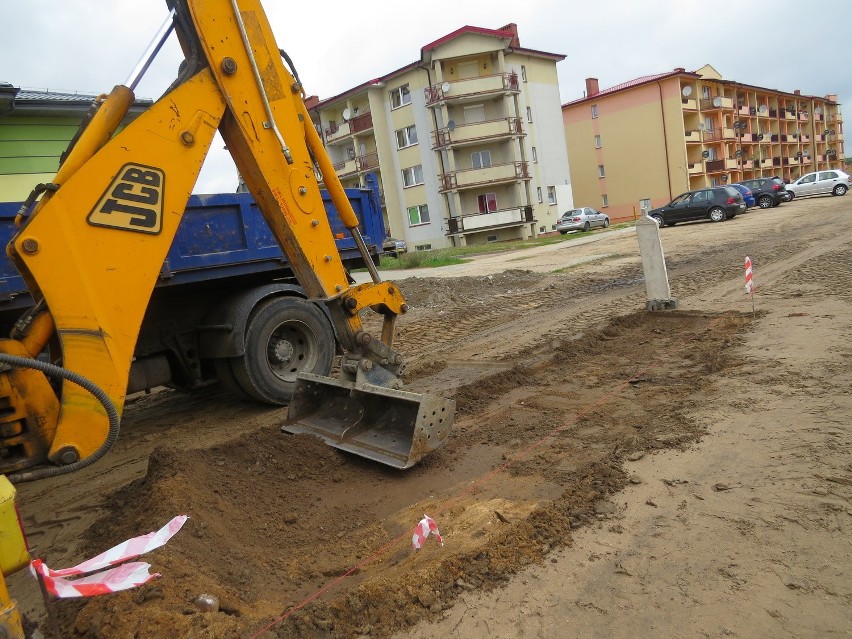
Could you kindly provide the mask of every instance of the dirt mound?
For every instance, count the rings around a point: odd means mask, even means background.
[[[276,637],[386,635],[451,606],[462,591],[499,585],[523,566],[543,560],[551,550],[570,543],[570,528],[607,515],[600,502],[628,481],[621,464],[626,455],[694,442],[703,431],[688,418],[688,404],[701,399],[702,390],[737,362],[727,354],[750,316],[688,313],[639,313],[613,320],[597,330],[542,346],[529,360],[454,390],[460,413],[448,444],[405,474],[333,450],[312,437],[283,435],[278,428],[263,427],[222,445],[189,451],[159,446],[150,457],[146,475],[113,494],[106,503],[110,513],[89,529],[83,543],[89,556],[131,536],[158,528],[176,514],[189,514],[187,525],[168,545],[146,557],[163,576],[141,589],[64,607],[64,626],[90,638],[221,637],[250,636],[324,587],[323,595],[273,626]],[[436,518],[447,543],[443,549],[432,541],[416,553],[410,547],[411,529],[425,512]],[[201,612],[192,602],[202,592],[217,596],[221,604],[220,612]]]

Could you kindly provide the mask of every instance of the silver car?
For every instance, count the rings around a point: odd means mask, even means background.
[[[825,170],[806,174],[787,186],[787,191],[794,197],[827,194],[842,196],[852,187],[852,177],[843,171],[837,170]]]
[[[566,211],[559,219],[556,225],[556,229],[561,234],[565,234],[571,231],[588,231],[594,227],[598,227],[607,228],[610,224],[608,216],[598,210],[586,207]]]

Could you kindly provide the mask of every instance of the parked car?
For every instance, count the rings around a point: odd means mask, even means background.
[[[387,237],[383,243],[383,252],[390,255],[392,257],[397,258],[401,254],[407,253],[407,243],[403,240]]]
[[[740,192],[731,186],[721,186],[691,191],[681,194],[665,206],[653,209],[648,212],[648,217],[655,219],[662,226],[673,226],[677,223],[707,219],[713,222],[720,222],[726,219],[731,219],[747,209],[743,197]]]
[[[794,197],[828,194],[840,196],[845,195],[852,186],[852,176],[842,171],[836,170],[828,170],[808,173],[787,186],[787,191]]]
[[[573,209],[563,213],[557,222],[556,229],[561,234],[565,234],[569,231],[573,231],[577,230],[588,231],[593,227],[598,227],[607,228],[610,224],[608,216],[596,209],[585,207]]]
[[[756,199],[750,189],[742,184],[735,183],[730,185],[738,190],[743,197],[744,201],[746,205],[746,209],[753,208],[756,204]]]
[[[762,177],[742,181],[738,184],[745,186],[751,190],[756,200],[758,208],[766,209],[777,206],[787,198],[785,182],[777,177]]]

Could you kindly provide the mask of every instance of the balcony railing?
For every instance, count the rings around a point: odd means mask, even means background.
[[[424,89],[427,106],[433,106],[441,102],[447,102],[491,94],[502,94],[508,92],[520,92],[518,75],[514,73],[499,73],[495,74],[460,80],[444,82],[440,84],[433,85]]]
[[[527,162],[514,162],[475,169],[465,169],[439,174],[440,191],[469,188],[477,186],[510,182],[518,180],[526,180],[530,179]]]
[[[700,107],[702,111],[708,111],[722,109],[733,109],[733,99],[731,98],[720,96],[709,98],[702,98],[700,101]]]
[[[326,142],[333,143],[354,134],[373,128],[372,114],[368,112],[341,123],[330,122],[325,130]]]
[[[374,152],[356,156],[356,166],[358,172],[364,172],[375,168],[379,166],[379,162],[378,153]]]
[[[698,162],[694,163],[688,163],[688,174],[699,174],[704,172],[703,162]]]
[[[452,128],[444,127],[433,132],[433,144],[431,148],[435,149],[476,142],[524,135],[523,127],[521,118],[511,117],[479,122],[456,125]]]
[[[350,159],[339,162],[333,164],[333,167],[338,176],[343,177],[357,173],[357,163],[355,158]]]
[[[698,105],[696,99],[686,98],[682,98],[682,110],[697,110]]]
[[[705,142],[709,142],[718,141],[722,139],[722,131],[718,129],[710,129],[708,130],[703,130],[702,137]]]
[[[725,160],[708,160],[706,163],[706,172],[710,173],[722,171],[725,169]]]
[[[694,142],[696,143],[701,141],[701,132],[698,130],[685,130],[685,142]]]
[[[448,224],[449,234],[457,234],[474,231],[479,231],[490,228],[511,226],[535,222],[531,206],[524,207],[515,207],[482,213],[470,214],[448,218]]]

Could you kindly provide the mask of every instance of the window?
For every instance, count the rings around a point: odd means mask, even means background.
[[[523,82],[527,82],[527,78],[526,69],[524,65],[521,65],[521,77]]]
[[[601,137],[600,135],[596,135],[594,136],[595,148],[601,148],[602,146]]]
[[[404,187],[408,187],[423,184],[424,180],[423,175],[422,165],[417,165],[402,170],[403,183]]]
[[[539,233],[545,233],[546,231],[546,227],[544,226],[540,226],[539,229]],[[555,230],[555,225],[552,225],[552,229],[550,230]]]
[[[526,111],[527,121],[531,123],[533,121],[532,118],[532,112],[531,107],[526,107]]]
[[[605,177],[605,170],[604,165],[598,165],[598,171],[600,179]]]
[[[537,187],[537,199],[539,203],[542,203],[543,202],[542,191],[541,187]]]
[[[491,158],[489,150],[483,150],[471,154],[471,167],[474,169],[486,168],[491,166]]]
[[[415,251],[424,251],[433,249],[431,244],[423,244],[421,245],[415,245]]]
[[[607,194],[602,194],[602,208],[604,208],[608,207],[608,198]]]
[[[709,99],[711,96],[711,91],[710,87],[705,85],[706,86],[702,86],[702,97],[705,99]]]
[[[555,186],[547,186],[548,205],[553,205],[557,204],[557,202]]]
[[[534,163],[537,163],[537,152],[536,147],[532,147],[532,158]]]
[[[496,197],[496,193],[492,192],[477,196],[478,206],[479,213],[493,212],[497,210]]]
[[[417,206],[407,208],[410,226],[414,226],[429,223],[430,219],[427,205],[421,205]]]
[[[418,141],[415,125],[412,125],[396,131],[397,144],[397,148],[400,149],[415,145]]]
[[[411,96],[408,84],[404,84],[390,92],[391,108],[395,109],[411,103]]]
[[[495,243],[498,241],[498,237],[495,233],[494,235],[490,235],[486,236],[486,241],[489,243]]]
[[[592,118],[598,118],[598,109],[597,105],[591,105],[591,110]]]

